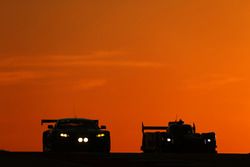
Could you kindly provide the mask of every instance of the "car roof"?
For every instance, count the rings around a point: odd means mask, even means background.
[[[84,118],[61,118],[63,119],[58,119],[58,121],[63,121],[61,122],[66,121],[72,121],[70,120],[74,121],[72,120],[77,120],[81,121],[79,120],[84,121],[99,121],[97,120],[90,119]]]

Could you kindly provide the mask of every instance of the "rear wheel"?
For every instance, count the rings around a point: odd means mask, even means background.
[[[43,152],[51,152],[52,151],[51,148],[44,144],[43,147]]]

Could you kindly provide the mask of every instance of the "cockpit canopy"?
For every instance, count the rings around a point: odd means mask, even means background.
[[[178,124],[174,124],[168,127],[168,132],[174,135],[180,135],[193,134],[194,132],[194,131],[191,125],[183,124],[185,125]]]

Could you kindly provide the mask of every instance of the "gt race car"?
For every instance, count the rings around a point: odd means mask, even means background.
[[[94,120],[81,118],[63,118],[65,119],[49,120],[41,120],[42,126],[44,123],[49,124],[48,129],[43,132],[42,140],[43,142],[43,152],[60,151],[74,151],[79,152],[77,151],[86,152],[99,152],[110,153],[110,131],[106,130],[106,126],[98,126],[98,120]]]

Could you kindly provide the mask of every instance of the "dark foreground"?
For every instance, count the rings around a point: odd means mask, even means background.
[[[98,166],[111,167],[162,167],[196,167],[200,166],[204,167],[213,166],[238,166],[236,167],[243,166],[250,166],[250,154],[160,154],[154,153],[150,154],[136,153],[122,153],[100,154],[90,153],[92,154],[84,153],[50,153],[28,152],[0,152],[0,165],[3,166],[13,167],[22,166],[31,167],[32,166],[40,167],[53,167],[57,166],[64,167],[94,167]]]

